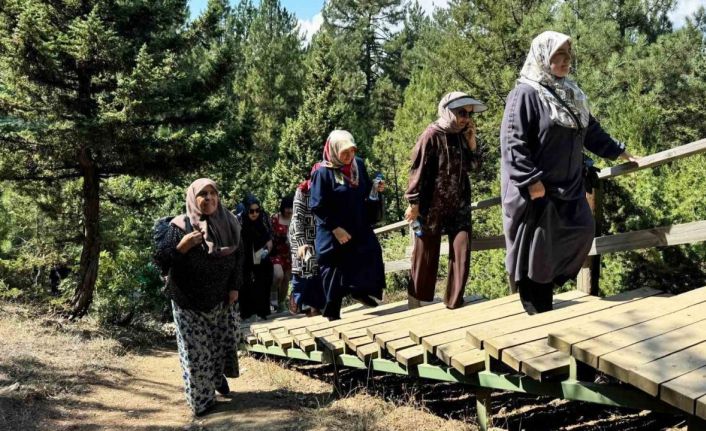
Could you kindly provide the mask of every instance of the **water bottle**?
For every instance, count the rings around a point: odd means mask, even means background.
[[[422,225],[420,218],[416,218],[410,225],[412,230],[417,237],[421,237],[423,236]]]
[[[382,173],[378,173],[373,180],[372,187],[369,197],[370,200],[377,201],[379,198],[378,185],[379,187],[380,182],[384,180],[384,177]]]
[[[267,248],[265,247],[263,247],[261,251],[261,260],[263,260],[268,256],[269,252]]]

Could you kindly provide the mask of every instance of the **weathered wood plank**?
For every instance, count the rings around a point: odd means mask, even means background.
[[[660,399],[690,414],[694,414],[696,407],[696,400],[706,394],[706,367],[702,367],[674,379],[661,385]]]
[[[648,356],[643,360],[636,361],[631,359],[624,363],[618,361],[615,365],[624,366],[629,372],[628,378],[624,380],[650,394],[656,397],[659,393],[659,386],[664,383],[696,369],[706,366],[706,340],[655,360],[649,359],[656,355],[652,351],[648,351]],[[689,334],[675,334],[683,331],[677,330],[674,335],[689,338]],[[636,354],[645,349],[633,350],[632,354]],[[700,325],[702,330],[705,325]],[[643,347],[651,347],[646,345]]]
[[[533,358],[545,355],[556,351],[557,350],[548,345],[545,338],[542,338],[535,341],[522,344],[505,349],[502,354],[504,363],[517,371],[521,371],[523,362]]]
[[[396,353],[395,357],[398,362],[407,367],[415,366],[422,363],[423,361],[424,350],[423,350],[422,346],[417,345],[401,350]]]
[[[550,377],[558,375],[566,375],[569,373],[570,365],[570,358],[565,352],[555,351],[545,355],[532,358],[522,362],[521,369],[520,371],[536,380],[543,381]]]
[[[394,356],[400,351],[418,345],[408,337],[406,337],[401,339],[393,341],[388,344],[386,348],[389,353]]]
[[[623,381],[628,381],[631,373],[632,368],[643,366],[652,368],[652,364],[647,363],[687,348],[706,340],[706,319],[701,321],[676,329],[631,345],[624,348],[599,357],[599,369]],[[670,364],[668,360],[660,364]]]
[[[595,238],[591,249],[588,255],[604,254],[629,250],[634,250],[654,247],[678,245],[706,241],[706,221],[697,221],[695,222],[659,227]]]
[[[513,328],[509,327],[505,334],[488,339],[484,342],[483,347],[492,357],[499,359],[506,363],[503,354],[504,350],[516,346],[538,340],[546,340],[549,331],[568,325],[579,325],[641,306],[641,301],[662,292],[652,289],[642,288],[616,295],[612,297],[586,303],[547,313],[543,313],[547,319],[535,318],[542,315],[531,316],[527,325]],[[648,301],[648,306],[654,306],[660,302]],[[535,322],[541,320],[546,321],[541,325],[535,325]],[[658,298],[665,302],[667,298]],[[530,327],[524,330],[523,327]]]
[[[598,174],[599,179],[606,179],[645,169],[654,167],[676,160],[686,157],[699,154],[706,152],[706,139],[702,139],[697,141],[640,158],[638,163],[631,162],[625,163],[615,166],[602,169]]]
[[[369,308],[369,312],[365,313],[358,313],[347,316],[343,316],[340,320],[328,321],[318,324],[306,326],[307,332],[313,336],[315,332],[333,328],[355,322],[364,321],[375,317],[392,314],[408,310],[408,303],[406,300],[387,304],[379,305],[373,308]]]
[[[706,304],[702,303],[681,311],[677,314],[663,316],[599,336],[573,345],[571,353],[575,358],[596,368],[599,368],[599,358],[610,353],[626,347],[694,323],[706,318]]]
[[[570,354],[572,345],[584,341],[665,315],[671,314],[706,301],[706,288],[702,287],[670,298],[658,307],[650,309],[636,309],[614,316],[594,321],[584,325],[557,329],[550,332],[548,338],[548,344],[560,351]]]
[[[390,273],[397,272],[409,270],[411,269],[411,260],[407,258],[408,259],[404,259],[393,261],[388,261],[384,262],[384,273]]]
[[[441,345],[436,349],[436,356],[441,360],[448,365],[450,365],[453,358],[457,355],[471,350],[477,349],[469,343],[464,339],[460,339],[453,342]]]
[[[485,352],[478,349],[474,349],[455,355],[451,361],[451,366],[464,375],[468,376],[479,372],[485,370]]]
[[[381,353],[378,345],[374,343],[370,343],[359,347],[356,351],[357,356],[362,360],[367,363],[369,361],[373,359],[379,358]]]

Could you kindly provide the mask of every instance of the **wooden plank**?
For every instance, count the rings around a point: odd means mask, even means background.
[[[466,352],[455,355],[452,359],[451,366],[467,377],[468,376],[477,373],[485,369],[485,352],[478,349],[474,349]]]
[[[335,355],[339,355],[345,353],[345,345],[343,341],[336,338],[332,336],[321,337],[321,338],[317,339],[317,342],[321,343],[325,348],[329,350]]]
[[[519,313],[507,316],[496,320],[473,326],[466,331],[466,339],[476,347],[480,348],[484,348],[484,341],[488,339],[500,336],[523,329],[536,327],[550,323],[567,315],[566,308],[570,307],[572,310],[577,307],[591,307],[592,302],[596,302],[600,299],[578,291],[571,291],[554,296],[554,308],[552,311],[534,315],[527,315],[523,310]],[[573,294],[573,298],[568,300],[562,300],[569,294]]]
[[[292,336],[287,334],[273,334],[273,337],[276,344],[284,350],[286,350],[292,347],[294,342]]]
[[[426,306],[413,309],[371,318],[363,321],[359,321],[350,323],[346,323],[332,327],[334,334],[341,334],[348,331],[360,329],[384,323],[413,318],[424,315],[429,313],[441,311],[446,309],[445,304],[439,299],[435,299],[435,303]],[[465,299],[470,303],[476,302],[481,300],[481,297],[472,296]]]
[[[346,345],[352,350],[356,350],[362,346],[368,344],[373,343],[373,339],[367,336],[362,336],[364,337],[352,338],[346,341]]]
[[[640,158],[638,163],[632,162],[624,163],[619,165],[602,169],[598,174],[599,179],[607,179],[644,169],[655,167],[676,160],[686,157],[699,154],[706,152],[706,139],[702,139],[697,141],[660,152]]]
[[[401,350],[396,353],[395,357],[398,362],[407,367],[415,366],[423,362],[424,351],[422,346],[417,345]]]
[[[591,249],[588,255],[593,255],[610,253],[622,251],[664,246],[671,246],[706,241],[706,221],[697,221],[683,224],[659,227],[595,238]]]
[[[378,235],[408,227],[409,223],[405,220],[403,220],[387,225],[383,226],[374,230],[375,235]]]
[[[503,351],[503,362],[517,371],[522,371],[522,363],[530,359],[558,351],[549,345],[548,345],[545,338],[542,338],[535,341],[526,343],[508,348]]]
[[[436,356],[441,360],[448,365],[451,365],[452,358],[457,355],[471,350],[477,349],[469,343],[464,339],[459,339],[459,340],[445,344],[439,346],[436,350]]]
[[[317,344],[316,346],[316,341],[312,338],[308,338],[310,339],[303,340],[299,343],[298,347],[305,352],[310,352],[316,350]]]
[[[470,244],[471,251],[480,251],[505,248],[506,245],[504,235],[496,235],[494,236],[479,238],[472,238]],[[440,255],[449,255],[449,246],[448,242],[442,242],[440,245]],[[408,246],[405,250],[405,256],[409,258],[412,254],[413,246]]]
[[[649,320],[666,315],[671,314],[706,301],[706,288],[702,287],[670,298],[659,306],[651,309],[637,309],[626,312],[619,315],[597,320],[584,325],[553,330],[548,334],[548,344],[560,351],[570,354],[572,345]]]
[[[598,369],[600,357],[623,348],[694,323],[706,318],[706,304],[701,303],[696,306],[683,310],[677,314],[663,316],[599,336],[573,345],[571,353],[575,358]]]
[[[645,340],[608,354],[599,357],[599,369],[623,381],[628,381],[633,368],[643,366],[651,368],[647,363],[688,348],[706,340],[706,320],[702,320],[693,324],[682,327]]]
[[[696,400],[696,408],[695,412],[696,416],[697,416],[703,419],[706,419],[706,396],[703,396]]]
[[[532,358],[522,362],[521,371],[525,374],[536,380],[541,381],[545,380],[550,377],[558,375],[566,375],[569,373],[570,365],[570,357],[566,353],[558,351],[544,355]]]
[[[682,375],[702,367],[706,367],[706,340],[699,343],[655,360],[649,360],[641,361],[628,369],[629,373],[629,377],[624,380],[654,396],[659,395],[659,386]],[[688,335],[681,334],[682,337],[688,338]],[[674,332],[682,332],[680,329]],[[697,328],[693,328],[689,330],[692,331]]]
[[[434,320],[419,328],[410,328],[410,336],[415,342],[420,343],[426,337],[430,336],[458,328],[465,325],[477,324],[480,321],[488,321],[500,318],[505,315],[511,310],[516,309],[519,303],[519,294],[514,294],[508,296],[492,300],[479,304],[454,310],[445,316]],[[465,308],[469,308],[464,313],[460,311]]]
[[[706,394],[706,367],[702,367],[663,384],[660,391],[660,399],[690,414],[694,414],[696,407],[696,400]]]
[[[250,345],[254,345],[258,343],[257,337],[256,337],[252,335],[249,335],[245,337],[245,340],[246,344]]]
[[[396,355],[398,351],[405,349],[409,349],[407,348],[418,345],[412,340],[408,337],[406,337],[401,339],[388,343],[387,347],[387,351],[392,355]]]
[[[547,315],[546,323],[540,326],[530,327],[530,329],[514,328],[514,332],[508,333],[488,339],[484,342],[483,347],[492,357],[499,359],[506,363],[503,353],[505,349],[539,340],[546,342],[548,332],[554,329],[568,325],[580,325],[596,319],[606,317],[641,306],[641,302],[662,292],[653,289],[641,288],[589,303],[576,305],[562,310],[543,314]],[[533,322],[525,326],[535,325],[535,322],[542,319],[534,319],[538,314],[529,319]],[[660,303],[653,300],[644,306],[654,306]],[[549,320],[549,315],[553,315],[553,319]],[[657,298],[663,300],[667,298]]]
[[[359,347],[356,351],[357,356],[362,360],[367,363],[369,361],[380,357],[380,350],[377,344],[373,343],[370,343]]]
[[[393,303],[380,305],[369,309],[370,311],[366,313],[360,313],[352,314],[349,316],[342,316],[342,318],[338,320],[330,321],[314,325],[310,325],[306,327],[308,333],[314,335],[315,332],[333,328],[355,322],[364,321],[376,317],[406,311],[408,308],[408,302],[406,300]]]

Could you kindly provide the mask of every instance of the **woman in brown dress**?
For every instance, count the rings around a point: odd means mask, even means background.
[[[478,167],[480,159],[477,150],[472,114],[485,111],[487,107],[481,102],[461,92],[451,92],[444,96],[438,105],[438,119],[427,127],[418,139],[412,153],[412,163],[407,190],[405,196],[409,204],[404,216],[411,224],[416,220],[422,224],[416,235],[412,257],[412,279],[408,289],[410,307],[418,307],[421,301],[433,300],[438,268],[441,234],[447,234],[449,238],[449,265],[445,303],[448,308],[456,308],[462,306],[464,289],[468,278],[470,262],[471,205],[469,172]]]

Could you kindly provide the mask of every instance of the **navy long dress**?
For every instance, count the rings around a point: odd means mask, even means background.
[[[588,127],[578,130],[555,124],[550,115],[550,108],[542,103],[535,89],[525,84],[519,84],[508,95],[501,130],[501,192],[504,230],[507,248],[506,269],[514,281],[518,282],[526,278],[538,283],[555,283],[560,285],[576,276],[590,249],[594,234],[594,220],[586,199],[583,178],[583,147],[604,158],[615,159],[625,150],[624,146],[609,136],[591,115]],[[540,179],[547,190],[544,198],[530,200],[527,187]]]
[[[311,177],[311,207],[316,219],[316,230],[315,249],[326,296],[326,305],[323,313],[325,317],[339,318],[342,299],[347,295],[366,295],[381,299],[385,283],[384,269],[381,247],[374,233],[368,213],[368,197],[372,184],[366,170],[363,160],[356,157],[359,169],[359,183],[357,187],[351,187],[348,183],[340,184],[336,182],[333,168],[320,167]],[[336,239],[333,230],[338,227],[345,229],[351,236],[351,240],[341,245]]]

